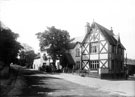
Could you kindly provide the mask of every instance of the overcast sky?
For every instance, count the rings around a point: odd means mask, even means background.
[[[135,5],[135,0],[0,0],[0,20],[14,32],[19,33],[20,37],[18,40],[21,42],[29,44],[31,46],[37,51],[39,48],[38,40],[36,38],[35,33],[43,31],[44,31],[48,25],[48,27],[53,26],[60,29],[67,30],[70,34],[71,37],[76,37],[83,36],[85,33],[85,28],[86,22],[92,23],[94,18],[94,21],[100,24],[109,29],[112,27],[116,36],[119,32],[121,38],[121,42],[122,42],[126,49],[126,52],[129,58],[135,58]]]

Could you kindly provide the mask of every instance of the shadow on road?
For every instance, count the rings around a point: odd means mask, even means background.
[[[58,89],[49,88],[47,82],[48,80],[55,79],[60,79],[58,78],[46,76],[37,76],[34,74],[44,74],[39,71],[22,70],[21,75],[23,75],[26,86],[22,88],[21,92],[22,91],[23,92],[19,95],[16,96],[25,97],[49,97],[46,95],[50,92],[53,92],[57,90]],[[43,83],[42,80],[45,80]]]

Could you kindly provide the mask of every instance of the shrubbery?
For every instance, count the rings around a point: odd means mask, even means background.
[[[52,71],[52,70],[51,66],[44,66],[44,65],[38,69],[41,71],[44,71],[48,73],[51,73]]]

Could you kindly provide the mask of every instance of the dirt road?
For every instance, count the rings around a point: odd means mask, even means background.
[[[14,87],[7,95],[7,97],[123,97],[119,95],[114,95],[110,94],[107,92],[100,91],[95,88],[91,88],[77,84],[61,79],[62,78],[53,77],[49,76],[52,74],[47,74],[36,71],[31,70],[21,69],[18,75],[15,86]]]

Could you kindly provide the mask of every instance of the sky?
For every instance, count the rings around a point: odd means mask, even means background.
[[[19,34],[20,36],[18,39],[19,42],[26,43],[29,45],[33,47],[36,52],[39,50],[39,42],[37,39],[35,34],[39,32],[43,32],[48,27],[54,26],[59,29],[66,30],[68,31],[71,37],[77,37],[84,36],[85,34],[85,28],[86,22],[89,22],[90,24],[94,21],[109,29],[113,28],[113,30],[116,35],[120,34],[121,41],[123,45],[124,45],[126,49],[125,53],[127,53],[127,57],[135,59],[135,44],[134,46],[135,38],[135,10],[134,12],[135,6],[135,0],[0,0],[0,20],[8,27],[14,32]]]

